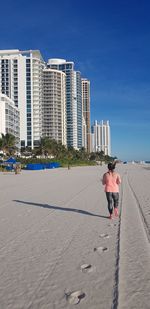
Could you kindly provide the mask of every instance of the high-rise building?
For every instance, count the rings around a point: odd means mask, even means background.
[[[49,59],[48,62],[47,67],[53,69],[59,70],[65,73],[66,75],[66,105],[67,127],[67,147],[71,146],[77,149],[82,147],[82,93],[81,80],[81,76],[80,72],[76,72],[74,69],[74,63],[70,61],[67,61],[63,59]]]
[[[15,106],[13,101],[7,96],[1,93],[0,94],[0,137],[3,133],[5,135],[8,133],[13,135],[16,139],[16,143],[19,147],[20,137],[20,116],[19,109]]]
[[[42,109],[42,116],[43,114],[42,123],[42,136],[45,136],[54,139],[58,142],[60,142],[64,145],[68,144],[67,143],[66,128],[66,74],[61,71],[56,70],[52,69],[44,69],[43,72],[43,96],[44,94]]]
[[[85,118],[83,116],[82,123],[82,147],[84,147],[87,151],[87,127],[85,122]]]
[[[49,59],[47,66],[38,50],[29,50],[21,51],[17,49],[12,50],[0,50],[0,92],[4,94],[14,102],[15,106],[19,108],[20,114],[20,139],[22,148],[27,147],[33,148],[39,145],[39,142],[42,136],[48,136],[62,142],[62,144],[79,149],[86,145],[87,150],[89,151],[90,137],[90,90],[89,92],[90,83],[85,78],[82,83],[80,71],[74,71],[74,63],[63,59]],[[82,124],[84,121],[84,130]]]
[[[82,111],[82,86],[81,75],[80,71],[77,71],[75,72],[76,76],[76,92],[77,108],[77,147],[78,149],[82,148],[82,116],[83,112]]]
[[[42,134],[42,113],[43,91],[42,83],[43,73],[43,69],[45,66],[44,62],[40,53],[38,50],[34,50],[20,51],[18,49],[14,50],[0,50],[0,91],[14,101],[15,105],[19,108],[20,112],[20,138],[22,148],[27,146],[33,148],[38,144]]]
[[[86,140],[86,144],[83,143],[84,148],[89,152],[90,152],[90,139],[91,133],[90,116],[90,81],[84,78],[82,78],[82,102],[83,116],[85,120],[86,128],[86,136],[87,134]]]
[[[90,152],[95,152],[95,134],[91,132],[90,139]],[[93,128],[92,129],[94,132]]]
[[[95,119],[94,124],[92,127],[92,134],[94,138],[93,149],[91,149],[91,151],[98,152],[103,151],[105,155],[111,155],[111,147],[110,134],[110,130],[109,121],[103,121],[102,119],[101,123],[98,123]]]

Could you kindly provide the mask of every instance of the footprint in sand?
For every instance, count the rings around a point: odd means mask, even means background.
[[[113,227],[117,226],[117,223],[109,223],[108,226]]]
[[[107,234],[103,234],[105,233],[99,235],[100,238],[108,239],[109,237],[109,235]]]
[[[91,264],[83,264],[83,266],[82,264],[80,268],[83,273],[88,273],[93,271],[93,268]]]
[[[94,248],[94,251],[96,251],[100,254],[109,250],[108,249],[107,247],[101,247],[103,246],[96,248]]]
[[[74,305],[76,305],[80,303],[81,299],[83,299],[85,297],[85,293],[81,291],[75,291],[73,292],[65,293],[66,299],[69,303],[69,304]]]

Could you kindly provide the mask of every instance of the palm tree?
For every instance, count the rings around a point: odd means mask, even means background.
[[[37,147],[34,151],[36,155],[38,155],[47,156],[49,148],[49,138],[47,137],[42,137],[39,142],[39,147]]]
[[[6,135],[2,134],[2,136],[0,140],[0,146],[3,151],[4,152],[8,155],[13,155],[15,152],[17,148],[16,145],[16,140],[15,136],[9,133],[6,133]]]
[[[67,150],[66,146],[61,144],[61,142],[58,142],[56,146],[56,157],[59,161],[59,159],[64,159],[65,158],[67,154]]]
[[[58,143],[54,140],[49,138],[50,137],[42,137],[40,140],[39,145],[40,146],[36,148],[34,152],[36,156],[37,154],[40,155],[47,157],[45,156],[49,155],[52,155],[57,156],[57,155],[60,151],[60,147],[58,147]]]
[[[105,156],[104,151],[101,150],[101,151],[96,152],[96,157],[97,161],[101,161],[105,160]]]
[[[91,152],[89,156],[89,158],[91,161],[95,161],[96,159],[96,153],[95,152]]]
[[[87,160],[89,156],[87,152],[83,146],[80,150],[79,148],[79,156],[81,160]]]

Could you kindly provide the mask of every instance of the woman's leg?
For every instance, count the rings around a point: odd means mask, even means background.
[[[112,193],[110,192],[106,192],[106,196],[108,203],[108,210],[110,214],[111,216],[113,212],[113,204]]]
[[[113,193],[113,197],[112,195],[114,203],[114,212],[116,217],[118,217],[119,213],[118,212],[119,196],[119,195],[118,191],[117,193]]]
[[[113,193],[112,192],[112,196],[114,203],[114,208],[118,208],[119,200],[119,193],[117,192]]]

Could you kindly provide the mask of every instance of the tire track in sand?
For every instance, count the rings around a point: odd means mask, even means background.
[[[119,217],[118,230],[117,234],[116,249],[116,261],[114,279],[114,284],[113,297],[111,309],[117,309],[118,307],[119,289],[119,273],[120,255],[120,245],[121,237],[120,239],[121,231],[121,221],[122,207],[122,203],[124,195],[124,180],[126,173],[122,176],[122,183],[120,193],[120,212]]]
[[[119,263],[118,278],[118,300],[113,308],[126,309],[126,308],[135,309],[139,309],[143,308],[145,309],[149,309],[150,297],[149,289],[150,273],[150,268],[149,261],[150,257],[149,234],[148,226],[146,220],[144,213],[142,210],[142,206],[139,202],[137,195],[133,188],[132,184],[129,181],[127,173],[124,182],[124,192],[122,202],[121,222],[120,229],[120,253]]]
[[[149,242],[150,244],[150,228],[145,215],[142,209],[142,207],[134,190],[132,185],[131,184],[129,180],[129,178],[127,178],[127,181],[133,195],[136,201],[136,204],[139,210],[141,216],[141,220],[142,220],[146,235]]]

